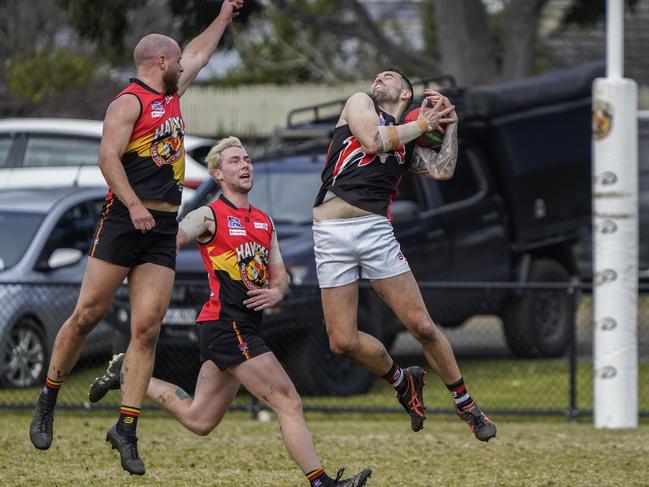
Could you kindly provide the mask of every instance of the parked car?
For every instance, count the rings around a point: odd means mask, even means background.
[[[59,186],[65,185],[88,186],[105,186],[105,181],[98,166],[98,155],[102,132],[102,122],[93,120],[33,118],[0,120],[0,189],[8,187]],[[182,201],[187,201],[193,191],[208,175],[206,167],[203,161],[208,149],[214,144],[213,140],[186,135],[185,140],[186,157],[185,164],[185,191]]]
[[[54,340],[59,329],[72,312],[78,297],[88,251],[105,195],[105,188],[75,188],[71,186],[62,188],[29,188],[0,190],[0,313],[0,387],[29,387],[41,384],[45,377]],[[102,321],[88,338],[81,357],[88,357],[102,353],[109,354],[115,330]]]

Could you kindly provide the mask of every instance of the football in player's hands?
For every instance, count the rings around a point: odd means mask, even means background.
[[[427,132],[418,137],[414,140],[415,144],[426,148],[435,149],[440,147],[444,139],[444,133],[434,129],[430,132]],[[418,120],[420,108],[416,107],[406,112],[401,123],[406,123]]]

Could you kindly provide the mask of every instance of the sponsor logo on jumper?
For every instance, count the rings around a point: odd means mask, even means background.
[[[385,126],[386,124],[386,120],[382,111],[381,113],[380,111],[379,116],[379,125],[381,126]]]
[[[258,229],[261,229],[268,230],[268,225],[267,223],[255,222],[254,223],[254,227]]]
[[[245,236],[248,234],[247,233],[245,229],[236,229],[230,228],[229,230],[229,234],[232,236]]]
[[[244,229],[244,227],[241,223],[240,219],[236,217],[232,216],[227,216],[228,228]]]
[[[180,160],[184,153],[183,141],[184,133],[184,120],[180,117],[171,117],[163,122],[155,131],[154,140],[151,149],[152,158],[158,166],[174,164],[176,161]]]
[[[265,287],[268,282],[268,249],[262,245],[255,242],[245,242],[236,249],[237,260],[243,282],[247,289],[253,289]]]
[[[159,118],[165,114],[165,110],[164,105],[162,102],[152,102],[150,106],[151,108],[151,117],[155,118]]]
[[[248,351],[248,347],[247,342],[243,342],[238,345],[238,346],[241,352],[244,353]]]

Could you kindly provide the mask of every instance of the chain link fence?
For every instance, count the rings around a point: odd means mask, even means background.
[[[441,325],[453,348],[470,391],[484,409],[493,414],[563,415],[569,417],[592,414],[593,398],[592,342],[593,338],[592,293],[588,286],[554,283],[527,285],[504,283],[431,283],[420,283],[423,295],[433,319]],[[402,412],[390,387],[367,371],[333,354],[329,349],[318,289],[314,287],[293,287],[282,304],[265,313],[262,333],[303,396],[305,410],[331,412]],[[16,283],[0,285],[0,330],[0,407],[33,407],[45,376],[54,339],[58,330],[74,309],[80,286],[67,284],[29,285]],[[159,337],[154,376],[177,384],[189,392],[193,391],[199,365],[199,355],[193,319],[208,291],[205,283],[196,282],[175,293]],[[119,392],[111,392],[101,404],[88,404],[87,397],[88,384],[103,371],[112,353],[126,350],[128,343],[128,294],[123,290],[118,293],[114,307],[89,338],[79,361],[59,394],[59,405],[68,408],[118,408]],[[429,369],[420,346],[403,328],[385,305],[379,301],[367,284],[360,289],[359,328],[379,338],[402,367],[417,364]],[[638,313],[639,395],[641,415],[649,415],[649,288],[641,288]],[[427,406],[431,412],[452,412],[452,402],[442,383],[431,372],[425,392]],[[234,409],[258,411],[260,406],[243,390],[233,405]],[[189,303],[185,308],[173,303]]]

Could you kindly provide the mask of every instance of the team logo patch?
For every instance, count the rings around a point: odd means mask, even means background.
[[[247,242],[236,248],[237,262],[242,280],[247,289],[251,290],[266,287],[268,283],[269,274],[268,269],[268,249],[261,245],[255,242]]]
[[[152,102],[150,106],[151,106],[151,117],[155,118],[159,118],[165,114],[165,110],[164,105],[162,102]]]
[[[613,106],[609,103],[602,100],[596,100],[593,107],[592,124],[592,128],[593,138],[596,140],[600,140],[606,137],[610,133],[613,122]]]
[[[229,230],[229,234],[232,236],[246,236],[247,234],[246,230],[244,229],[230,228]]]
[[[227,216],[228,228],[233,229],[244,229],[244,227],[241,222],[239,218],[232,216]]]
[[[151,147],[151,156],[155,163],[159,166],[175,164],[178,161],[184,161],[184,148],[183,144],[184,128],[184,121],[179,117],[172,117],[160,123],[160,125],[155,131],[154,140]],[[162,103],[159,104],[162,109]]]
[[[268,225],[267,223],[255,222],[254,223],[254,228],[268,230]]]

